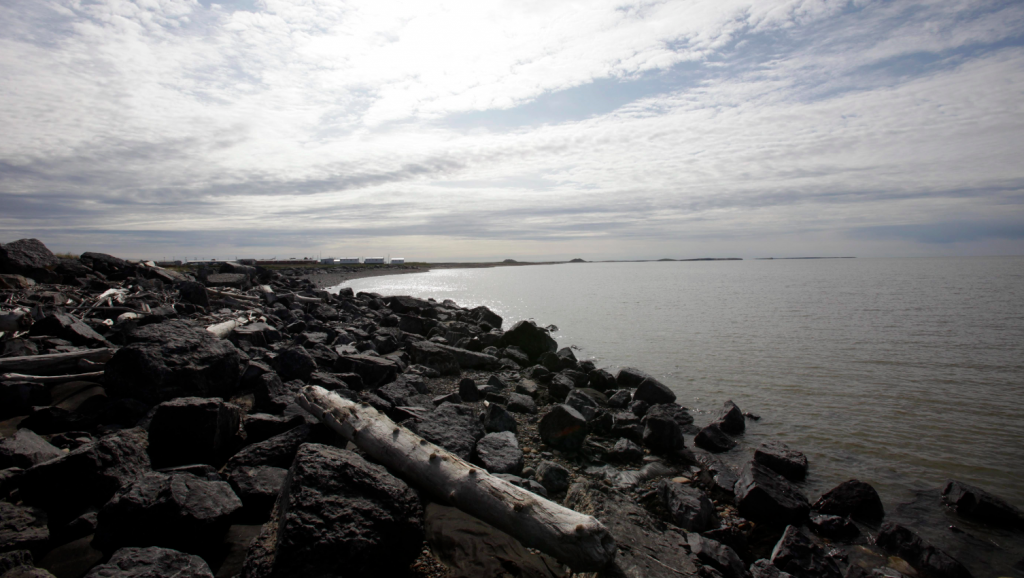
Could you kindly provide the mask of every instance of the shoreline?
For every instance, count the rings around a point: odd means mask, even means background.
[[[341,271],[335,272],[328,270],[322,270],[302,277],[315,284],[318,289],[325,289],[337,286],[348,281],[365,278],[418,273],[425,273],[435,269],[466,269],[564,264],[569,261],[559,261],[557,262],[483,262],[461,263],[431,263],[411,265],[404,265],[400,267],[384,266],[380,268]]]

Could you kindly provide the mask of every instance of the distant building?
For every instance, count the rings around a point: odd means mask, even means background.
[[[405,258],[397,257],[392,257],[390,260],[390,264],[404,264],[405,262]]]
[[[335,264],[337,261],[337,259],[331,258],[322,258],[320,260],[322,264],[326,264],[330,265],[331,264]]]
[[[333,261],[337,264],[356,264],[360,263],[360,258],[338,258]]]
[[[363,263],[368,264],[385,264],[385,257],[368,257],[363,260]]]

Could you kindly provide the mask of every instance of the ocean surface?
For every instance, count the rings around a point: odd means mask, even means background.
[[[1024,508],[1024,258],[1020,257],[958,258],[759,260],[701,262],[591,263],[536,266],[437,270],[426,273],[360,279],[343,284],[357,291],[453,300],[463,306],[486,305],[504,318],[506,329],[521,318],[559,327],[553,334],[560,346],[577,346],[577,355],[611,371],[630,365],[656,376],[678,394],[678,402],[691,409],[698,426],[710,422],[726,399],[760,416],[726,458],[737,466],[750,459],[754,448],[765,440],[780,440],[807,455],[811,473],[801,488],[811,500],[842,481],[856,478],[874,485],[884,500],[888,519],[905,522],[967,563],[976,575],[1024,576],[1024,541],[1020,533],[987,529],[956,518],[938,506],[938,490],[949,477],[976,484]]]

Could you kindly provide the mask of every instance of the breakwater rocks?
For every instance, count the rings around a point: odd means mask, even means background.
[[[597,576],[882,576],[969,577],[963,565],[910,528],[887,521],[882,502],[870,484],[849,479],[812,501],[798,486],[814,463],[777,441],[761,445],[738,472],[721,459],[755,417],[727,401],[711,422],[700,426],[659,379],[631,367],[612,374],[557,344],[545,329],[527,320],[509,324],[490,309],[408,297],[322,292],[299,274],[233,264],[195,276],[95,253],[59,259],[36,240],[23,240],[0,247],[0,347],[0,577],[237,576],[565,576],[566,565],[461,511],[445,492],[417,486],[373,460],[355,435],[347,440],[296,403],[306,386],[315,385],[375,410],[423,439],[528,492],[597,519],[615,541],[615,558]],[[1016,508],[977,487],[950,481],[941,498],[952,513],[982,523],[1018,529],[1024,519]]]

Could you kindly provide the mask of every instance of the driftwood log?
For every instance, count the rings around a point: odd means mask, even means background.
[[[42,355],[0,358],[0,372],[7,373],[22,373],[35,375],[46,374],[63,374],[86,370],[95,371],[96,363],[106,363],[114,354],[117,350],[113,348],[98,349]],[[83,360],[93,363],[82,363]]]
[[[240,327],[246,324],[245,320],[232,319],[224,322],[211,325],[207,327],[207,331],[216,337],[222,339],[226,338],[235,328]]]
[[[441,500],[462,510],[513,536],[525,546],[534,548],[552,556],[576,571],[597,571],[609,564],[616,554],[616,543],[604,526],[596,519],[566,508],[494,476],[399,426],[367,404],[358,404],[318,386],[306,386],[297,396],[297,403],[372,457],[416,486],[428,491]]]
[[[42,376],[28,375],[16,373],[6,373],[0,374],[0,381],[8,381],[46,385],[65,383],[75,381],[86,381],[99,379],[104,375],[103,371],[78,374],[53,376]]]
[[[235,300],[250,302],[259,302],[262,298],[255,296],[251,296],[229,292],[207,287],[208,294],[219,297],[237,299]]]

